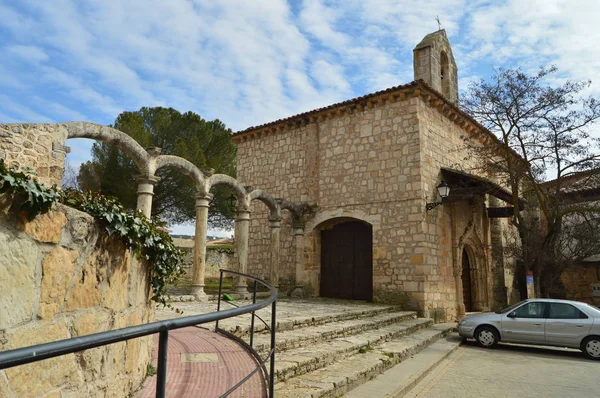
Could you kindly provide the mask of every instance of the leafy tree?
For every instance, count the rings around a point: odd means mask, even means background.
[[[589,233],[599,234],[583,224],[575,229],[574,224],[580,219],[594,219],[600,210],[600,206],[588,200],[580,199],[566,189],[568,178],[586,171],[585,175],[598,175],[600,171],[600,139],[590,134],[592,127],[600,116],[600,106],[597,99],[583,95],[590,81],[575,82],[567,81],[556,87],[549,86],[545,81],[558,70],[554,66],[540,69],[537,73],[529,74],[520,69],[498,69],[489,82],[482,80],[472,83],[461,100],[462,108],[500,139],[500,146],[472,147],[488,161],[482,166],[487,172],[500,177],[501,182],[513,191],[512,202],[515,210],[512,222],[518,232],[519,240],[513,252],[525,270],[532,270],[536,279],[537,295],[548,295],[552,287],[552,282],[566,265],[595,253],[589,251],[598,250],[597,245],[578,245],[575,253],[564,242],[579,237],[582,243]],[[528,201],[524,211],[519,208],[519,194]]]
[[[206,121],[197,114],[192,112],[181,113],[171,108],[155,107],[151,108],[143,107],[138,111],[121,113],[115,120],[114,127],[132,137],[143,147],[157,146],[161,148],[163,154],[175,155],[187,159],[202,170],[211,169],[218,173],[236,176],[235,147],[230,138],[231,131],[220,120]],[[95,143],[92,148],[92,160],[82,165],[78,177],[79,184],[82,188],[98,191],[105,195],[115,196],[128,208],[135,208],[137,200],[137,188],[136,177],[140,174],[135,164],[113,145],[102,143]],[[152,210],[153,215],[166,220],[170,223],[185,223],[195,218],[195,188],[193,183],[188,177],[164,167],[156,173],[161,179],[155,187]],[[213,189],[214,198],[209,211],[209,224],[216,228],[227,228],[231,226],[231,211],[225,202],[230,192],[226,188],[219,186]]]

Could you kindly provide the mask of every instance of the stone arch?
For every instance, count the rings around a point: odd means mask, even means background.
[[[93,123],[85,122],[68,122],[63,124],[67,130],[67,139],[72,138],[87,138],[92,139],[106,143],[113,144],[125,153],[136,165],[141,173],[152,176],[154,173],[156,160],[138,143],[130,136],[114,128]]]
[[[209,193],[212,187],[218,185],[225,185],[231,188],[234,192],[237,197],[238,201],[238,207],[248,211],[250,203],[249,196],[245,188],[234,178],[230,176],[222,174],[216,174],[206,179],[205,188],[206,193]]]
[[[456,268],[456,272],[458,276],[457,281],[461,281],[457,287],[457,298],[458,304],[464,306],[464,295],[467,290],[470,291],[471,297],[472,310],[479,311],[489,308],[488,279],[488,262],[480,232],[475,222],[471,221],[467,226],[463,234],[459,239]],[[465,253],[468,257],[469,269],[471,273],[468,278],[464,274],[463,262]],[[470,280],[471,286],[469,287],[463,286],[463,281]]]
[[[206,180],[204,175],[196,165],[185,159],[177,156],[169,155],[159,155],[157,158],[156,167],[154,171],[155,172],[164,167],[169,167],[189,177],[196,185],[197,193],[207,195],[209,191],[205,191]]]
[[[249,193],[250,201],[258,200],[264,203],[268,208],[270,213],[269,218],[272,219],[281,219],[281,208],[276,199],[270,195],[266,192],[260,189],[256,189]]]
[[[351,210],[338,208],[329,210],[321,211],[315,214],[316,215],[306,222],[305,231],[313,231],[319,225],[330,219],[349,217],[365,222],[372,225],[374,231],[379,230],[381,223],[381,215],[372,215],[364,211],[356,209]]]

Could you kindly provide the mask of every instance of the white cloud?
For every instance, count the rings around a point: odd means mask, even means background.
[[[38,63],[49,60],[49,56],[40,48],[35,46],[21,45],[6,46],[6,51],[8,56],[12,56],[20,58],[28,62],[33,63]]]
[[[21,105],[12,98],[4,94],[0,94],[0,104],[2,104],[2,110],[12,115],[7,118],[12,120],[12,122],[19,122],[42,123],[53,123],[56,121],[44,115],[38,113],[32,110],[26,106]]]
[[[594,47],[600,37],[595,25],[600,5],[592,0],[528,2],[513,0],[504,2],[449,0],[442,2],[431,0],[306,0],[294,5],[296,13],[292,13],[289,2],[281,0],[264,2],[191,0],[187,1],[134,0],[123,2],[57,0],[53,2],[23,1],[0,5],[3,51],[13,56],[0,67],[0,91],[19,106],[19,112],[4,112],[8,118],[52,114],[46,118],[85,116],[91,121],[110,123],[120,111],[158,105],[172,106],[182,111],[193,110],[210,119],[219,118],[236,130],[413,80],[412,49],[424,35],[436,29],[438,15],[452,42],[462,84],[475,76],[485,76],[493,66],[536,68],[542,63],[555,62],[568,78],[594,77],[600,65],[600,59]]]

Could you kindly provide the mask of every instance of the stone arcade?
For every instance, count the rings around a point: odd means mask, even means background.
[[[414,49],[414,82],[240,131],[232,136],[238,148],[238,180],[245,185],[253,186],[294,203],[302,203],[302,218],[294,220],[283,218],[277,283],[283,288],[302,290],[304,294],[340,298],[389,300],[406,293],[412,304],[426,314],[442,310],[450,320],[468,311],[483,310],[504,305],[511,293],[512,266],[502,255],[504,231],[511,231],[506,213],[489,211],[490,207],[503,207],[511,194],[478,171],[483,160],[469,155],[463,141],[465,137],[482,145],[498,145],[498,139],[458,108],[457,69],[445,31],[441,30],[426,36]],[[253,205],[248,250],[248,272],[269,278],[270,240],[269,222],[279,224],[280,220],[269,215],[263,206]],[[440,201],[435,188],[443,180],[451,186],[450,197],[434,209],[426,210],[426,203]]]

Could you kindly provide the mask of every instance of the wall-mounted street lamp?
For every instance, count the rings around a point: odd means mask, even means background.
[[[441,182],[436,188],[440,197],[441,197],[442,201],[438,202],[426,203],[426,210],[428,211],[442,204],[444,199],[448,197],[450,192],[450,187],[442,180]]]

